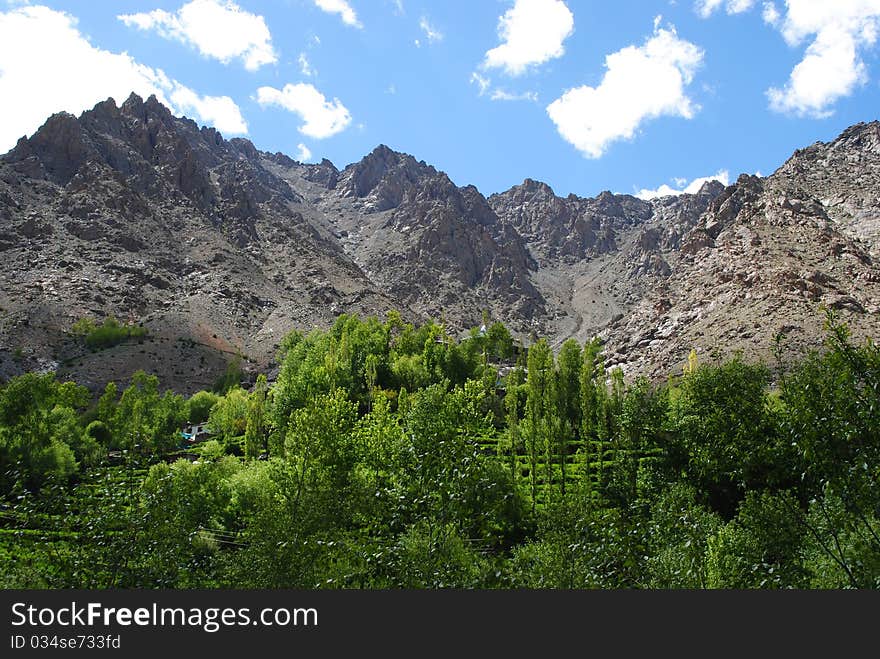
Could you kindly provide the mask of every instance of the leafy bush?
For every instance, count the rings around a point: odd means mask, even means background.
[[[137,325],[122,325],[113,317],[106,318],[99,326],[90,318],[86,317],[79,320],[71,326],[71,334],[82,337],[89,348],[93,350],[105,349],[119,344],[129,339],[141,339],[147,335],[147,328]]]

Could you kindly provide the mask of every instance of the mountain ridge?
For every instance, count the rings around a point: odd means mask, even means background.
[[[0,377],[31,369],[51,369],[96,388],[143,365],[185,392],[208,386],[234,354],[252,371],[269,369],[280,340],[289,330],[328,326],[340,312],[382,315],[397,308],[410,320],[441,319],[453,333],[479,324],[484,312],[506,323],[523,340],[546,334],[557,347],[565,338],[604,340],[609,363],[656,379],[679,369],[690,351],[745,350],[754,358],[769,356],[773,337],[787,327],[793,352],[821,345],[820,304],[842,313],[857,336],[875,336],[880,325],[880,274],[872,254],[880,239],[880,123],[852,125],[835,140],[799,149],[769,177],[742,176],[729,187],[709,181],[696,193],[646,200],[604,191],[595,197],[557,196],[548,184],[532,179],[486,198],[474,185],[457,186],[442,170],[383,145],[340,170],[329,160],[307,165],[278,152],[259,151],[247,138],[225,139],[218,131],[175,116],[155,99],[132,95],[120,105],[110,98],[78,117],[58,112],[0,159],[0,282]],[[78,318],[111,316],[142,323],[151,331],[145,344],[121,345],[98,354],[84,352],[67,331]]]

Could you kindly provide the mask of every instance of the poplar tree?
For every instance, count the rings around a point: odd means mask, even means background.
[[[570,440],[576,440],[579,432],[581,423],[580,394],[580,377],[582,358],[582,352],[579,344],[572,338],[563,343],[557,362],[556,393],[556,403],[557,413],[554,425],[557,442],[557,452],[559,456],[561,483],[561,493],[565,496],[567,476],[566,462],[569,451]]]
[[[552,481],[552,462],[550,458],[550,448],[552,441],[549,423],[553,402],[554,371],[553,354],[545,339],[541,339],[530,347],[528,354],[527,368],[526,443],[529,459],[532,496],[532,506],[534,511],[537,495],[537,470],[540,453],[544,449],[548,477],[547,486],[549,487]]]
[[[582,447],[584,468],[583,480],[588,493],[592,490],[592,476],[590,467],[593,451],[592,446],[596,432],[598,414],[597,369],[597,362],[599,358],[599,346],[598,341],[594,340],[585,344],[582,354],[582,363],[579,375],[580,392],[580,436]]]
[[[517,458],[521,445],[520,410],[520,388],[525,380],[525,369],[519,361],[516,367],[508,376],[506,382],[506,392],[504,400],[504,407],[506,416],[508,447],[508,462],[510,471],[511,485],[515,488],[517,480]]]

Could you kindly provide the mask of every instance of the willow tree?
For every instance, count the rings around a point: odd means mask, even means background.
[[[259,374],[255,387],[249,398],[245,430],[245,453],[248,458],[257,458],[265,447],[265,406],[268,387],[265,374]]]

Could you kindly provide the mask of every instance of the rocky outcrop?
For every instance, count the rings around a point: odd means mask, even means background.
[[[381,145],[361,161],[349,166],[340,174],[336,189],[337,196],[353,200],[363,214],[353,223],[341,225],[346,234],[364,236],[353,248],[356,258],[375,279],[402,301],[431,315],[447,317],[454,327],[466,327],[479,321],[484,309],[508,317],[512,327],[523,327],[545,312],[543,297],[530,280],[530,271],[537,267],[522,238],[514,228],[501,222],[483,195],[473,186],[458,188],[444,172]]]

